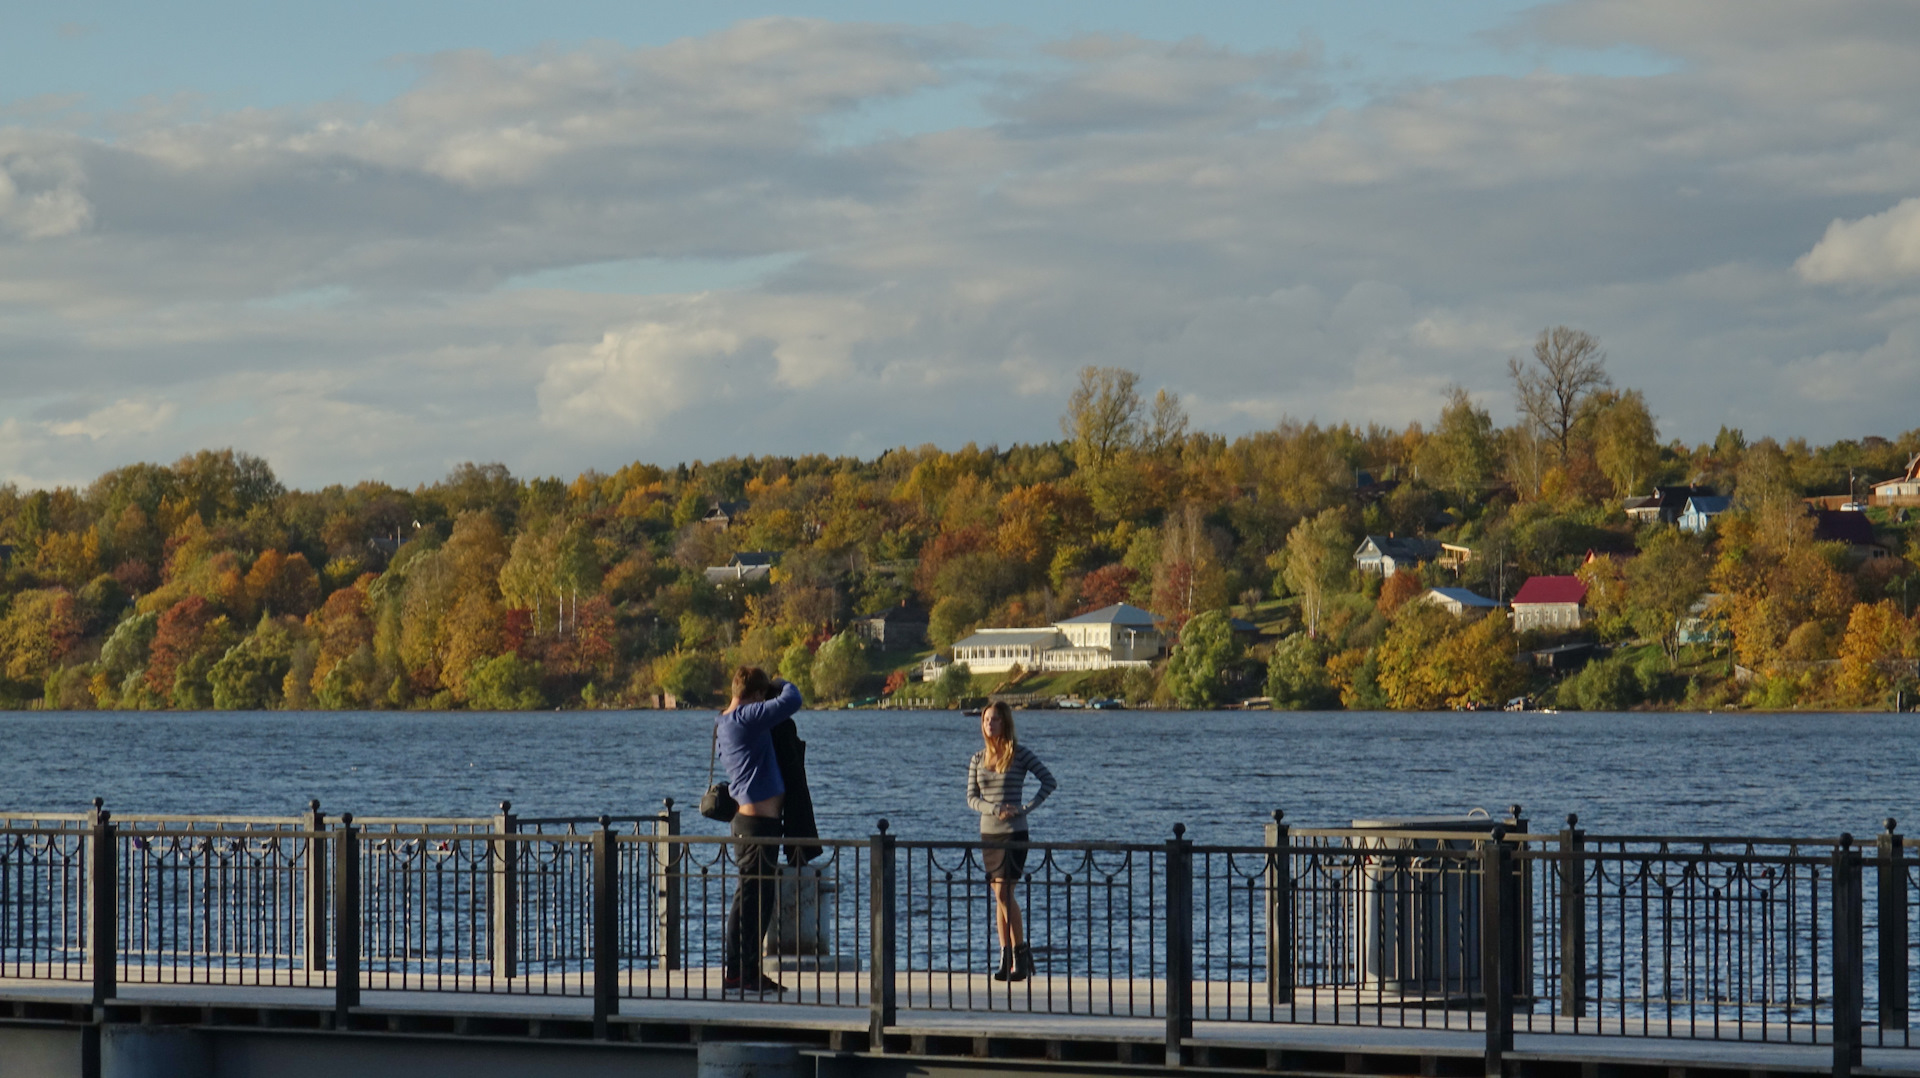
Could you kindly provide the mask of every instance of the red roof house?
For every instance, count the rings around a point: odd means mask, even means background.
[[[1528,579],[1511,601],[1513,627],[1517,633],[1533,629],[1571,629],[1579,627],[1583,619],[1582,604],[1587,592],[1587,585],[1575,576],[1536,576]]]

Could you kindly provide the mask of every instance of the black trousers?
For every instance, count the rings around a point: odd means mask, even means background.
[[[727,977],[758,977],[761,972],[761,941],[768,926],[777,915],[779,844],[734,843],[733,849],[738,881],[726,926],[726,948],[724,972]],[[756,817],[737,814],[730,825],[733,836],[777,838],[783,834],[779,818]]]

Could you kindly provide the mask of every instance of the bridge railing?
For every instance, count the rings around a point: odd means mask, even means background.
[[[1560,832],[1529,832],[1519,818],[1490,823],[1484,833],[1289,827],[1277,813],[1260,844],[1195,844],[1180,829],[1161,843],[1029,843],[1014,887],[1035,965],[1031,979],[997,980],[998,916],[981,843],[899,839],[882,826],[869,838],[814,840],[818,854],[767,879],[768,902],[744,930],[763,957],[759,971],[788,990],[748,992],[761,1003],[867,1008],[876,1033],[895,1024],[901,1011],[1012,1011],[1156,1019],[1176,1052],[1197,1021],[1473,1030],[1498,1054],[1520,1032],[1830,1045],[1838,1067],[1868,1048],[1912,1048],[1920,856],[1890,822],[1872,844],[1817,838],[1586,835],[1572,817]],[[207,817],[0,813],[0,978],[86,984],[102,1002],[127,985],[178,984],[328,989],[344,1015],[369,991],[541,995],[589,999],[599,1019],[618,1013],[622,1000],[741,998],[725,981],[729,910],[742,889],[740,853],[785,841],[683,835],[670,801],[662,812],[621,817],[497,817],[329,819],[315,806],[295,817]]]

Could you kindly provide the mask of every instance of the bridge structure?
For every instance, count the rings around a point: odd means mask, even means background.
[[[0,1075],[220,1078],[261,1075],[689,1074],[706,1048],[755,1040],[790,1044],[814,1075],[853,1078],[1024,1071],[1071,1074],[1201,1071],[1301,1074],[1667,1078],[1732,1074],[1920,1075],[1920,1045],[1910,1032],[1920,860],[1890,819],[1874,838],[1589,835],[1572,816],[1560,830],[1532,831],[1520,811],[1471,823],[1295,828],[1275,811],[1258,843],[1198,843],[1177,824],[1162,842],[1032,844],[1018,884],[1037,970],[1028,981],[996,981],[995,915],[977,844],[895,836],[883,819],[868,837],[819,839],[814,856],[781,866],[758,937],[765,974],[784,988],[743,994],[723,983],[727,910],[740,881],[737,850],[759,842],[682,834],[677,811],[592,818],[477,817],[333,819],[315,804],[298,817],[115,815],[99,802],[86,813],[0,812]]]

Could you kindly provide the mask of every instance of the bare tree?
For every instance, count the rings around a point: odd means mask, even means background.
[[[1156,393],[1151,410],[1151,419],[1144,436],[1145,448],[1152,453],[1162,453],[1175,448],[1185,439],[1189,420],[1178,395],[1163,388]]]
[[[1581,406],[1587,396],[1612,384],[1604,368],[1605,356],[1597,339],[1585,332],[1561,325],[1542,331],[1533,348],[1533,365],[1525,365],[1516,357],[1509,357],[1509,370],[1515,386],[1517,408],[1543,439],[1555,444],[1561,465],[1568,461],[1571,438]]]

